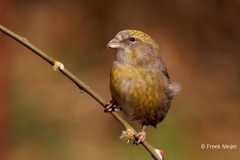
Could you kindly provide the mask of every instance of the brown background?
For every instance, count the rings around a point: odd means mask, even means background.
[[[106,43],[122,29],[136,29],[146,32],[160,45],[163,58],[167,66],[172,81],[178,81],[182,86],[182,93],[174,98],[170,111],[163,123],[159,124],[157,129],[150,127],[147,131],[147,141],[155,147],[164,150],[167,160],[179,159],[212,160],[240,159],[240,52],[240,2],[236,0],[205,0],[201,1],[179,0],[165,1],[161,0],[145,1],[141,0],[125,1],[95,0],[75,1],[51,0],[47,1],[27,0],[0,0],[0,24],[20,35],[51,56],[60,61],[73,73],[88,85],[106,100],[110,100],[109,83],[109,74],[113,58],[113,50],[105,50]],[[140,146],[133,146],[119,139],[123,127],[109,115],[103,113],[103,108],[94,100],[85,93],[81,93],[76,86],[59,72],[54,72],[51,66],[32,52],[12,39],[1,33],[0,38],[0,154],[0,160],[46,160],[113,159],[117,160],[128,159],[150,159],[149,153]],[[201,149],[201,144],[231,144],[238,145],[236,150],[212,149]],[[139,131],[140,127],[136,122],[130,123]]]

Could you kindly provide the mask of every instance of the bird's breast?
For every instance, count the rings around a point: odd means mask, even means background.
[[[161,107],[165,97],[163,85],[161,83],[160,79],[162,75],[158,74],[158,72],[154,72],[150,71],[148,72],[144,69],[132,67],[130,64],[129,66],[125,66],[121,67],[117,66],[113,66],[111,71],[110,86],[112,96],[118,103],[122,107],[124,111],[130,118],[130,119],[135,120],[142,119],[142,120],[150,118],[151,119],[156,119],[159,111],[160,113],[162,109]]]

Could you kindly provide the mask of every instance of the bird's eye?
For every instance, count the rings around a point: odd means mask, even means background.
[[[133,38],[130,38],[130,41],[133,42],[135,41],[135,38],[131,37]]]

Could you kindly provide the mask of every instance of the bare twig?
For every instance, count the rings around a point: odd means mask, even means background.
[[[106,101],[105,101],[97,94],[90,88],[80,80],[64,67],[62,63],[61,63],[49,56],[33,45],[25,38],[22,37],[18,35],[6,28],[1,25],[0,26],[0,31],[1,31],[7,35],[14,39],[23,45],[28,48],[36,54],[55,67],[53,68],[56,69],[60,71],[61,72],[73,82],[82,90],[86,92],[104,107],[106,105]],[[137,133],[121,116],[115,112],[111,112],[113,113],[110,113],[126,130],[133,134],[133,135],[136,139],[136,133]],[[142,144],[148,151],[156,160],[162,160],[156,152],[155,148],[154,148],[149,144],[145,141]]]

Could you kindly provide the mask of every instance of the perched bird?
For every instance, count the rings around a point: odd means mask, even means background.
[[[162,122],[169,110],[173,96],[180,92],[180,85],[176,83],[170,83],[169,76],[165,65],[161,57],[158,45],[155,42],[149,35],[137,30],[122,30],[107,44],[107,47],[115,49],[116,51],[110,75],[110,87],[112,98],[105,108],[105,112],[110,112],[115,110],[119,106],[123,115],[133,121],[138,121],[142,126],[142,131],[137,134],[137,138],[136,145],[144,141],[146,137],[146,133],[145,132],[148,125],[155,127],[158,123]]]

